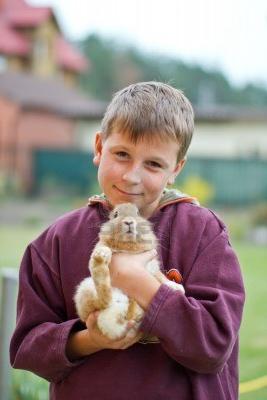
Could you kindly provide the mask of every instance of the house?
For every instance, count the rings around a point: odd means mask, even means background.
[[[39,149],[71,149],[84,148],[84,140],[92,140],[93,134],[98,128],[106,106],[105,103],[91,99],[74,89],[65,85],[60,80],[51,78],[42,78],[29,74],[23,73],[5,72],[0,75],[0,166],[1,174],[8,178],[15,179],[24,192],[30,192],[33,184],[33,162],[34,152]]]
[[[74,85],[79,74],[88,68],[88,60],[76,49],[68,42],[61,31],[55,15],[51,7],[35,7],[30,5],[24,0],[0,0],[0,53],[2,68],[17,72],[28,72],[43,77],[55,77],[63,79],[65,83]]]
[[[267,160],[267,108],[248,107],[227,105],[210,106],[194,107],[195,111],[195,132],[189,153],[191,157],[209,158],[211,157],[223,159],[250,158],[259,158]]]
[[[85,145],[87,149],[93,132],[98,128],[106,106],[103,102],[99,102],[82,93],[77,86],[78,75],[89,67],[89,61],[71,44],[64,37],[52,8],[48,7],[33,7],[24,0],[0,0],[0,169],[1,173],[0,180],[7,182],[14,182],[25,193],[31,192],[34,182],[35,155],[38,150],[51,149],[60,151],[80,148]]]
[[[214,191],[213,203],[230,206],[234,205],[241,206],[260,203],[267,200],[267,108],[261,108],[242,107],[222,105],[208,105],[210,106],[195,107],[195,131],[188,155],[187,165],[179,177],[179,184],[186,182],[190,193],[199,196],[192,189],[192,181],[196,187],[197,183],[203,181],[210,185]]]

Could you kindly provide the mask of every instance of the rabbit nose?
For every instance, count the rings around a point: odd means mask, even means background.
[[[124,221],[124,222],[127,226],[131,226],[133,223],[133,221]]]

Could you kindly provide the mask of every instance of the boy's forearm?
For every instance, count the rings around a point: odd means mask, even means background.
[[[72,333],[69,337],[66,347],[66,354],[68,359],[72,362],[101,350],[102,349],[97,347],[91,343],[88,329],[84,329],[84,330]]]
[[[131,257],[126,253],[113,253],[109,268],[112,286],[120,289],[131,298],[135,299],[140,306],[145,310],[147,309],[153,298],[161,285],[158,279],[154,277],[151,273],[146,270],[146,266],[149,261],[153,260],[156,255],[155,250],[145,252],[131,255]]]
[[[137,276],[131,277],[126,284],[127,288],[127,292],[128,296],[134,298],[141,307],[145,310],[147,309],[153,298],[157,292],[161,285],[161,283],[154,277],[147,272],[148,271],[143,270],[143,272]]]

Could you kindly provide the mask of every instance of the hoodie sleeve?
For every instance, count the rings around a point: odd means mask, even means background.
[[[19,279],[19,290],[17,308],[17,324],[10,343],[10,357],[11,365],[15,368],[28,370],[50,381],[58,382],[62,380],[75,366],[79,365],[82,361],[72,363],[67,358],[65,354],[65,348],[68,337],[71,331],[79,328],[79,319],[67,320],[65,315],[64,298],[62,294],[60,279],[56,272],[49,268],[42,258],[32,243],[26,250],[21,265]]]
[[[152,301],[145,315],[141,328],[146,333],[158,337],[164,350],[174,359],[183,366],[199,373],[215,373],[221,370],[231,353],[236,342],[241,321],[244,301],[244,286],[238,261],[229,243],[225,228],[213,217],[207,226],[205,232],[208,232],[201,242],[206,245],[198,248],[198,254],[189,270],[190,270],[184,283],[186,295],[174,291],[165,285],[161,286]]]

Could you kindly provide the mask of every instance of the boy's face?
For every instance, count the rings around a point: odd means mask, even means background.
[[[167,184],[172,184],[184,165],[185,160],[181,160],[177,165],[177,156],[179,149],[178,143],[172,140],[162,141],[158,136],[152,141],[144,139],[135,144],[130,140],[127,134],[123,134],[115,131],[104,140],[99,132],[96,136],[94,164],[98,166],[98,178],[100,186],[110,203],[114,206],[121,203],[128,202],[136,204],[139,209],[141,215],[147,218],[150,217],[158,205],[163,191]]]

